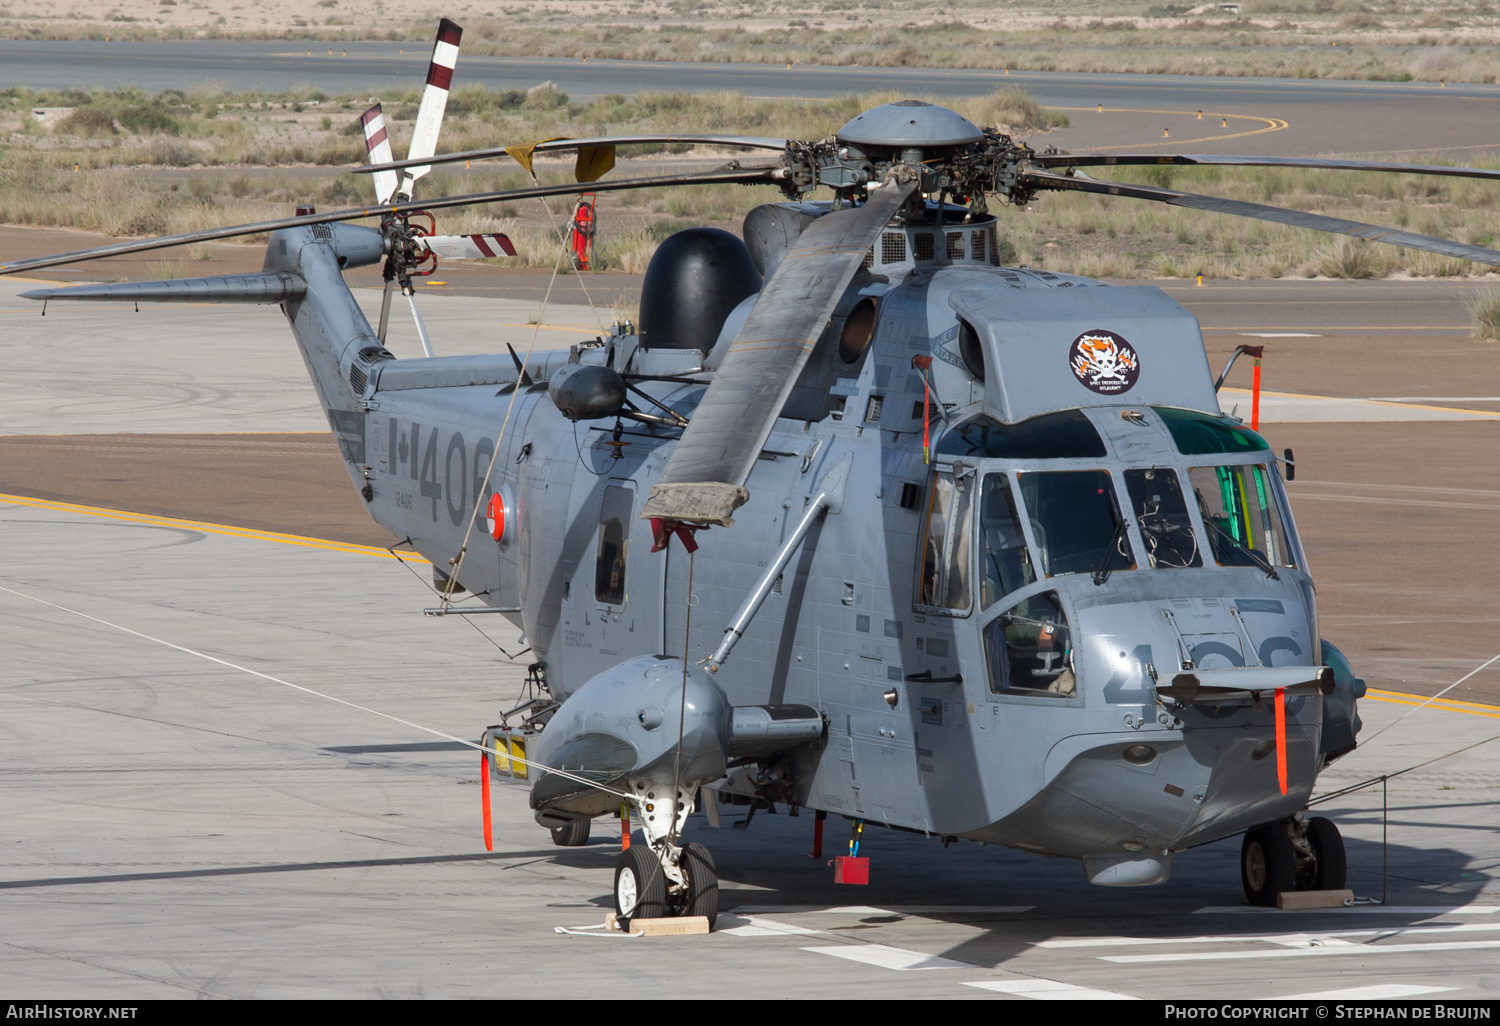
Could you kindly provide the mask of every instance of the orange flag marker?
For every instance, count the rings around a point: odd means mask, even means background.
[[[1277,688],[1275,692],[1275,716],[1276,750],[1278,780],[1282,796],[1287,793],[1286,727],[1285,712],[1285,688]]]
[[[483,837],[485,845],[487,851],[493,851],[490,776],[488,753],[484,752],[481,757],[481,786]]]

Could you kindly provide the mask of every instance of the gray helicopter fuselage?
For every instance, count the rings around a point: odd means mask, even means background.
[[[1271,702],[1164,703],[1161,689],[1180,671],[1321,665],[1313,588],[1270,450],[1185,454],[1163,410],[1180,407],[1220,421],[1196,320],[1154,288],[1118,288],[1071,276],[937,260],[873,267],[855,280],[760,455],[734,526],[698,532],[695,556],[676,540],[654,553],[652,526],[635,515],[675,446],[675,428],[566,420],[547,396],[547,378],[565,363],[593,363],[673,381],[637,380],[655,400],[689,417],[753,297],[731,316],[714,351],[644,350],[632,334],[528,362],[532,384],[520,384],[510,356],[389,360],[341,281],[340,266],[373,261],[363,228],[278,231],[266,265],[306,279],[307,297],[284,304],[356,483],[376,520],[444,570],[461,551],[460,584],[520,626],[559,701],[633,656],[708,657],[832,468],[850,463],[842,505],[812,528],[714,679],[735,707],[808,705],[826,718],[824,737],[791,751],[776,773],[794,803],[876,823],[1081,858],[1096,883],[1153,883],[1165,878],[1170,851],[1294,814],[1303,807],[1325,756],[1322,695],[1297,693],[1286,700],[1287,793],[1278,790]],[[1253,481],[1281,523],[1279,565],[1218,565],[1215,539],[1194,503],[1179,525],[1176,564],[1157,566],[1142,518],[1129,516],[1105,576],[1068,564],[1027,490],[1050,473],[1092,474],[1120,511],[1133,508],[1126,476],[1149,471],[1153,479]],[[1117,396],[1083,391],[1067,362],[1067,340],[1092,329],[1114,330],[1139,353],[1138,381]],[[1100,447],[1087,455],[974,446],[948,424],[1022,424],[1061,414]],[[836,348],[839,321],[864,297],[876,297],[880,316],[869,346],[847,363]],[[982,506],[999,489],[1022,497],[1010,548],[992,547]],[[924,390],[912,357],[930,357],[932,458],[924,461]],[[508,511],[502,539],[491,538],[483,510],[498,491]],[[1030,566],[1030,580],[1001,572],[999,552]],[[730,772],[725,789],[749,787],[745,773]],[[1006,658],[1024,648],[1030,669]]]

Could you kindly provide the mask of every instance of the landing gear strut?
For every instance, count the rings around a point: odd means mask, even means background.
[[[1250,904],[1265,907],[1275,907],[1280,892],[1299,890],[1338,890],[1345,887],[1347,871],[1344,845],[1337,827],[1327,818],[1315,817],[1305,821],[1297,819],[1262,825],[1248,830],[1242,843],[1240,864],[1245,897]]]
[[[635,844],[620,853],[615,870],[615,910],[625,929],[634,918],[660,918],[678,916],[704,916],[712,930],[718,912],[718,880],[714,860],[705,846],[695,843],[680,845],[674,843],[693,808],[694,788],[678,788],[675,818],[671,813],[671,788],[647,782],[632,782],[629,788],[647,844]]]

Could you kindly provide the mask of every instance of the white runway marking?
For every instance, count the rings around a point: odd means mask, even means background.
[[[1449,991],[1460,989],[1453,987],[1441,987],[1399,984],[1383,984],[1370,986],[1292,995],[1274,1000],[1379,1000],[1409,998],[1418,995]]]
[[[725,928],[721,926],[715,932],[729,935],[749,937],[807,935],[819,934],[823,931],[793,925],[754,915],[741,917],[725,915],[720,919],[740,921],[740,925]]]
[[[1083,987],[1042,979],[1002,980],[966,982],[965,986],[1040,1000],[1140,1000],[1129,995]]]
[[[1500,948],[1500,940],[1437,942],[1383,945],[1379,944],[1356,944],[1334,939],[1327,942],[1327,946],[1292,947],[1273,950],[1190,952],[1146,955],[1127,955],[1099,956],[1102,960],[1124,964],[1158,963],[1241,959],[1248,960],[1294,957],[1303,958],[1318,956],[1393,954],[1407,954],[1429,952],[1479,950]]]
[[[1488,932],[1500,930],[1500,922],[1431,926],[1396,927],[1387,929],[1373,928],[1367,929],[1251,935],[1209,935],[1186,937],[1132,937],[1128,936],[1059,938],[1037,942],[1036,947],[1065,949],[1074,948],[1163,945],[1168,944],[1211,944],[1256,942],[1295,947],[1314,946],[1321,943],[1341,943],[1350,938],[1378,937],[1385,938],[1397,936],[1409,938],[1437,934]]]
[[[899,948],[876,944],[861,944],[803,948],[803,950],[899,971],[950,969],[973,969],[978,968],[972,964]]]

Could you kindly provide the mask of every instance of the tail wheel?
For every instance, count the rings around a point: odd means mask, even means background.
[[[1316,865],[1312,881],[1312,889],[1323,890],[1340,890],[1346,887],[1347,866],[1345,848],[1340,832],[1333,822],[1323,816],[1307,820],[1307,840],[1315,859]]]
[[[1295,890],[1296,853],[1284,822],[1261,825],[1248,831],[1243,839],[1240,862],[1243,888],[1247,902],[1255,906],[1274,907],[1278,893]]]
[[[569,847],[582,846],[588,843],[590,836],[591,821],[587,819],[570,820],[566,825],[550,828],[553,843],[558,846]]]
[[[662,918],[667,915],[665,874],[658,859],[647,845],[641,844],[621,852],[617,860],[615,874],[615,910],[623,928],[628,929],[629,921],[636,918]]]
[[[718,880],[715,863],[707,848],[697,843],[687,843],[683,848],[679,863],[688,883],[687,901],[682,914],[686,916],[702,916],[707,918],[710,931],[714,927],[717,917],[719,893]]]

